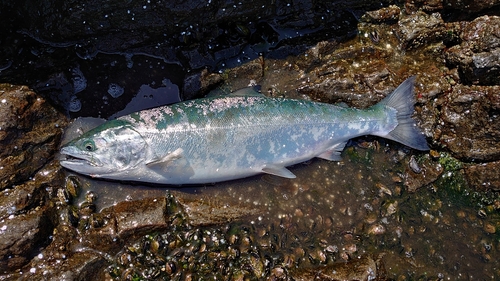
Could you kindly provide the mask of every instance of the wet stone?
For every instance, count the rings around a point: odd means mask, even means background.
[[[474,84],[491,85],[498,84],[500,76],[500,17],[496,16],[483,16],[477,18],[471,22],[466,24],[460,36],[462,40],[461,44],[449,48],[445,53],[447,62],[454,66],[457,66],[466,82]]]
[[[490,8],[491,8],[500,4],[500,1],[496,0],[478,0],[480,1],[474,0],[445,0],[446,7],[459,10],[464,10],[464,12],[468,13],[472,12],[476,12]]]
[[[32,257],[36,255],[39,248],[49,242],[48,237],[52,230],[52,223],[49,218],[48,208],[39,208],[28,213],[16,216],[9,219],[3,219],[0,225],[0,272],[9,271],[19,268],[28,262]]]
[[[59,171],[60,167],[57,162],[52,162],[39,171],[31,180],[12,188],[3,190],[0,194],[0,249],[0,268],[3,270],[11,270],[19,268],[27,262],[42,248],[50,242],[49,234],[51,235],[54,223],[53,218],[55,211],[54,205],[47,201],[56,194],[51,185],[62,181],[59,176]]]
[[[399,7],[394,5],[392,5],[388,7],[373,11],[369,11],[364,14],[361,19],[362,21],[371,22],[377,22],[377,23],[389,21],[396,21],[399,19],[399,15],[401,11]]]
[[[499,138],[500,124],[499,120],[500,98],[498,94],[500,90],[500,86],[470,86],[458,85],[453,88],[453,91],[443,97],[443,107],[441,111],[444,124],[440,138],[440,142],[447,147],[455,157],[465,161],[491,161],[500,160],[500,151]]]
[[[261,57],[244,64],[241,66],[233,68],[224,73],[231,79],[233,88],[236,90],[240,88],[247,87],[250,80],[254,80],[258,81],[262,78],[264,71],[264,61],[262,57]]]
[[[258,214],[262,211],[258,208],[249,206],[245,204],[229,206],[224,202],[207,198],[203,198],[187,196],[181,196],[177,198],[181,207],[182,206],[185,211],[191,225],[200,226],[226,223],[249,216]]]
[[[401,44],[404,49],[408,49],[417,48],[427,44],[441,41],[445,33],[445,26],[440,14],[436,13],[429,15],[421,11],[419,11],[411,15],[408,15],[400,19],[398,23],[398,27],[396,31]]]
[[[47,252],[34,258],[27,268],[27,272],[12,274],[12,276],[17,280],[104,280],[101,275],[101,270],[107,263],[105,257],[97,251],[85,251],[84,249],[80,249],[81,251],[71,253],[67,255],[57,255],[58,250],[52,253]]]
[[[500,191],[500,164],[499,160],[494,162],[485,163],[479,164],[473,164],[465,166],[465,173],[468,183],[473,187],[478,190],[491,190]]]
[[[388,69],[390,68],[384,60],[373,59],[370,54],[383,57],[387,55],[391,51],[366,47],[353,48],[353,47],[340,48],[329,54],[322,57],[324,63],[319,66],[314,68],[305,75],[303,85],[297,88],[297,93],[310,97],[311,99],[323,102],[334,103],[344,102],[351,106],[358,108],[365,108],[376,103],[384,96],[390,93],[395,88],[388,79],[390,73]],[[352,71],[353,64],[362,70],[362,74],[356,71]]]
[[[451,9],[459,11],[459,12],[463,18],[471,13],[474,13],[494,7],[500,4],[499,0],[480,0],[478,1],[470,0],[412,0],[406,0],[405,6],[408,10],[417,11],[419,8],[430,12],[439,11],[444,8]]]
[[[294,280],[345,280],[349,281],[360,280],[377,280],[377,265],[374,259],[366,255],[361,257],[353,259],[347,262],[336,263],[324,266],[319,266],[308,269],[306,269],[299,273],[292,274]]]
[[[443,7],[443,0],[407,0],[405,4],[407,11],[416,11],[420,8],[424,10],[425,11],[431,11],[441,10]]]
[[[202,71],[189,76],[184,79],[184,84],[182,94],[182,100],[187,100],[204,96],[206,94],[212,89],[216,86],[222,82],[222,78],[220,74],[208,72],[206,69]]]
[[[0,144],[2,148],[0,155],[0,219],[2,223],[0,239],[0,267],[2,271],[18,269],[25,264],[41,249],[49,243],[54,223],[53,218],[55,211],[55,207],[50,201],[57,193],[55,186],[63,182],[59,172],[61,166],[55,161],[49,162],[56,150],[66,119],[45,101],[26,87],[0,84]]]
[[[419,170],[417,171],[409,165],[406,171],[404,184],[409,192],[415,192],[416,190],[433,182],[436,181],[443,172],[443,167],[437,162],[432,160],[429,156],[426,155],[421,157],[418,161],[412,156],[409,161],[410,165],[413,161],[414,165],[418,165]]]
[[[62,131],[66,124],[66,118],[52,107],[42,98],[38,96],[28,88],[24,86],[17,86],[5,84],[0,84],[0,145],[2,148],[0,151],[0,190],[10,187],[14,184],[18,184],[32,176],[38,170],[50,159],[57,150]]]

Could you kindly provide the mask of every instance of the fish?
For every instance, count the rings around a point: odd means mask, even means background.
[[[107,121],[62,146],[60,164],[69,170],[96,178],[170,185],[203,184],[239,179],[263,173],[291,179],[297,177],[286,167],[309,160],[315,157],[332,161],[340,161],[342,151],[350,139],[365,135],[372,135],[396,141],[416,150],[429,150],[426,139],[412,118],[414,110],[414,75],[399,85],[393,92],[378,103],[366,109],[359,109],[307,100],[269,97],[247,88],[228,95],[196,99],[136,112]]]

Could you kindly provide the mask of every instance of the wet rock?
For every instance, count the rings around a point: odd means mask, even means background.
[[[462,1],[464,0],[444,0],[444,6],[447,8],[462,10],[467,13],[476,12],[490,8],[495,6],[500,5],[500,1],[496,0],[481,0],[477,1],[469,0]]]
[[[450,150],[454,157],[458,158],[464,161],[491,161],[500,160],[500,149],[499,140],[500,124],[499,120],[500,98],[498,94],[500,90],[500,86],[470,86],[458,85],[454,87],[452,92],[443,97],[442,103],[441,116],[443,122],[442,131],[440,138],[440,142]]]
[[[53,232],[53,236],[52,243],[40,252],[36,252],[31,262],[24,267],[22,274],[16,273],[8,275],[14,279],[39,280],[103,280],[103,270],[109,263],[110,257],[115,255],[124,245],[129,245],[134,241],[149,233],[168,233],[176,228],[182,231],[188,230],[195,226],[220,224],[238,219],[251,213],[248,207],[233,207],[221,202],[213,202],[201,200],[195,196],[184,198],[183,193],[179,193],[177,198],[170,194],[162,198],[149,198],[141,200],[121,202],[98,213],[89,214],[86,218],[80,217],[80,224],[86,226],[76,228],[63,219]],[[19,244],[25,247],[32,247],[36,243],[40,244],[40,239],[47,239],[47,234],[33,231],[32,235],[24,237],[16,233],[14,238],[10,236],[8,230],[16,228],[9,224],[0,230],[6,239],[1,241],[10,245],[0,245],[0,254],[11,255],[9,259],[3,258],[4,262],[0,263],[2,271],[25,264],[31,257],[22,259],[13,252],[16,248],[12,244]],[[140,250],[160,252],[166,251],[165,245],[159,245],[157,240],[152,245],[148,239],[148,247]],[[102,224],[94,225],[91,221],[93,217],[99,217]],[[33,214],[33,218],[47,218],[47,215]],[[60,213],[64,213],[64,208],[72,206],[60,206]],[[52,232],[52,227],[44,227],[45,231]],[[38,229],[29,225],[28,229]],[[34,241],[33,236],[39,239]],[[209,238],[215,239],[213,235]]]
[[[169,226],[169,222],[166,213],[167,204],[165,198],[148,198],[148,199],[133,201],[126,201],[120,202],[114,206],[104,209],[101,213],[88,216],[85,221],[81,221],[80,225],[84,224],[80,229],[82,237],[82,247],[112,253],[117,251],[121,247],[124,242],[132,240],[149,232],[166,230]],[[92,219],[96,219],[96,215],[102,217],[102,223],[96,225],[92,224]]]
[[[50,242],[50,235],[52,234],[56,213],[56,206],[49,200],[56,195],[53,186],[63,182],[59,172],[60,166],[56,161],[53,161],[39,170],[32,178],[24,183],[3,190],[0,194],[0,219],[1,223],[0,232],[0,270],[5,271],[10,271],[18,269],[26,263]]]
[[[261,57],[258,58],[238,67],[236,67],[226,71],[227,78],[231,80],[232,87],[236,90],[245,87],[249,85],[250,80],[259,81],[263,77],[264,71],[264,59]]]
[[[27,213],[2,219],[0,229],[1,238],[0,239],[0,270],[3,272],[19,268],[28,262],[31,258],[37,254],[40,247],[47,244],[49,235],[51,234],[53,226],[49,217],[49,210],[46,206],[45,208],[38,208]]]
[[[318,101],[333,103],[345,102],[350,106],[361,108],[365,108],[375,103],[395,89],[389,78],[389,67],[384,60],[373,59],[373,57],[386,57],[389,51],[368,46],[364,47],[354,48],[351,46],[336,50],[332,53],[322,56],[323,64],[312,69],[305,77],[303,85],[297,88],[297,92]],[[357,68],[361,69],[360,72],[353,70],[353,64]]]
[[[88,215],[85,222],[80,221],[85,225],[80,229],[82,236],[82,246],[107,252],[115,252],[124,242],[133,240],[148,233],[168,230],[174,226],[194,226],[211,225],[225,223],[256,213],[258,209],[242,206],[233,206],[220,202],[180,193],[175,196],[169,194],[166,198],[149,198],[132,201],[123,201],[98,213]]]
[[[376,280],[377,276],[377,263],[370,257],[365,255],[359,258],[355,258],[347,262],[337,263],[324,266],[320,266],[309,269],[306,269],[299,273],[292,274],[294,280],[350,280],[361,280],[365,281],[372,280]]]
[[[2,219],[24,213],[34,208],[39,207],[44,205],[50,197],[49,191],[52,191],[52,184],[61,180],[59,172],[60,167],[58,163],[52,161],[51,163],[42,168],[38,173],[34,175],[33,179],[24,183],[11,188],[6,189],[0,192],[0,218]]]
[[[416,11],[420,8],[424,10],[425,11],[430,11],[432,12],[443,9],[443,0],[407,0],[405,4],[407,11],[411,11],[415,12]]]
[[[442,166],[438,162],[434,161],[427,155],[426,155],[417,160],[412,157],[410,160],[408,168],[406,171],[404,184],[409,192],[414,192],[420,188],[429,184],[437,180],[444,170]],[[413,168],[409,165],[418,166],[418,170],[416,172],[414,166]],[[416,163],[412,163],[413,160]]]
[[[460,10],[461,13],[466,15],[490,8],[499,5],[500,3],[498,0],[486,0],[474,1],[468,0],[464,1],[458,0],[407,0],[405,4],[406,8],[412,11],[416,11],[420,8],[426,11],[433,11],[442,10],[443,8],[448,9]]]
[[[399,7],[394,5],[391,5],[391,6],[377,10],[373,11],[369,11],[364,14],[361,19],[362,21],[369,22],[373,22],[377,23],[391,21],[396,21],[400,18],[399,17],[401,11]]]
[[[222,82],[222,78],[220,74],[215,73],[211,73],[205,69],[198,73],[193,74],[189,76],[184,79],[184,83],[181,100],[187,100],[203,96],[216,86]]]
[[[402,18],[398,22],[398,27],[396,31],[401,44],[404,49],[411,49],[420,47],[424,45],[441,41],[447,31],[444,23],[439,13],[434,13],[429,15],[421,11],[415,13]]]
[[[197,226],[202,226],[227,223],[239,219],[263,212],[258,208],[242,204],[240,205],[230,205],[224,202],[207,198],[203,198],[187,196],[178,196],[178,201],[185,211],[190,225]]]
[[[67,123],[66,118],[59,113],[44,100],[26,87],[0,84],[0,143],[2,147],[0,154],[0,216],[2,223],[0,242],[0,257],[1,261],[0,266],[2,271],[11,270],[19,268],[29,261],[38,251],[49,243],[49,236],[52,232],[53,227],[54,205],[50,204],[50,198],[55,194],[53,185],[62,182],[59,172],[60,166],[54,161],[46,164],[55,153],[62,133],[62,128]]]
[[[54,231],[54,238],[51,244],[32,259],[30,263],[24,267],[22,271],[13,273],[9,277],[13,280],[103,280],[99,275],[103,267],[107,265],[107,260],[104,252],[98,250],[85,248],[79,245],[78,237],[75,229],[69,226],[60,226]]]
[[[66,118],[49,105],[46,101],[24,86],[17,86],[5,84],[0,84],[0,146],[3,148],[0,152],[0,190],[10,187],[14,184],[18,184],[30,178],[38,170],[52,158],[58,147],[59,141],[62,134],[62,129],[66,124]]]
[[[477,18],[465,26],[460,36],[462,40],[461,44],[449,48],[445,54],[448,63],[459,68],[461,74],[466,83],[489,85],[498,85],[500,78],[500,17],[496,16],[483,16]]]
[[[497,191],[500,190],[500,175],[498,171],[500,171],[500,164],[499,160],[494,162],[485,163],[479,164],[469,165],[465,167],[465,174],[468,182],[470,186],[478,190],[493,190]]]

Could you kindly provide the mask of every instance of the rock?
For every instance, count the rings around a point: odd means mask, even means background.
[[[420,8],[424,10],[424,11],[428,11],[432,12],[443,9],[443,0],[407,0],[405,4],[407,11],[416,11]]]
[[[253,215],[256,215],[264,211],[258,208],[243,204],[235,205],[229,205],[225,202],[215,200],[208,198],[204,198],[184,195],[176,197],[185,212],[190,225],[197,226],[204,226],[228,223],[232,221]]]
[[[444,0],[444,7],[458,10],[462,10],[467,13],[471,13],[476,12],[490,8],[495,6],[500,5],[500,1],[498,0],[481,0],[477,1],[471,0]],[[433,0],[436,1],[438,0]]]
[[[441,104],[442,104],[441,117],[444,123],[442,127],[442,132],[440,136],[440,142],[450,150],[453,156],[463,161],[495,161],[500,160],[500,146],[499,139],[500,125],[498,112],[500,108],[500,97],[498,94],[500,90],[500,86],[468,86],[458,85],[453,88],[451,93],[445,95],[442,99]]]
[[[500,171],[500,161],[478,164],[469,165],[465,167],[465,172],[466,178],[470,186],[476,188],[474,189],[484,191],[487,190],[491,190],[500,191],[500,175],[498,171]]]
[[[149,233],[160,233],[169,231],[176,227],[184,227],[188,228],[225,223],[257,212],[249,206],[230,206],[222,202],[214,202],[210,200],[200,200],[198,196],[190,196],[180,192],[177,198],[170,194],[165,198],[150,198],[134,201],[123,201],[98,213],[89,214],[87,218],[81,218],[80,225],[86,225],[77,229],[63,219],[54,231],[51,244],[40,252],[35,252],[34,258],[24,268],[22,274],[14,273],[9,276],[15,279],[26,278],[34,280],[102,280],[103,269],[110,263],[108,257],[113,256],[124,246]],[[17,255],[18,249],[22,246],[19,252],[26,252],[25,248],[32,250],[36,246],[40,246],[42,241],[48,241],[47,237],[52,231],[52,226],[42,224],[48,222],[47,215],[34,212],[31,216],[24,218],[28,223],[18,220],[14,220],[0,229],[3,239],[0,240],[0,254],[3,262],[0,262],[0,269],[4,271],[22,266],[34,255],[25,257]],[[23,236],[16,230],[22,230],[32,234]],[[63,208],[72,206],[60,206],[60,213],[64,212]],[[101,224],[96,224],[92,221],[98,220]],[[15,231],[10,234],[11,229]]]
[[[369,11],[364,14],[361,19],[363,21],[368,22],[372,22],[377,23],[391,21],[396,21],[400,18],[399,17],[401,11],[399,7],[394,5],[391,5],[388,7],[373,11]]]
[[[346,262],[341,262],[323,266],[319,266],[312,268],[303,270],[299,273],[291,274],[294,280],[344,280],[348,281],[361,280],[365,281],[372,280],[377,280],[377,265],[374,259],[366,255],[359,258],[355,258]]]
[[[19,184],[33,176],[36,170],[38,170],[52,158],[58,147],[62,131],[67,122],[65,117],[51,106],[42,98],[38,96],[25,86],[17,86],[5,84],[0,84],[0,146],[3,148],[0,152],[0,190],[10,187],[15,184]]]
[[[210,73],[205,69],[200,72],[191,75],[185,78],[183,88],[181,100],[187,100],[195,98],[204,96],[206,94],[212,89],[218,85],[222,82],[222,78],[220,74],[214,73]]]
[[[264,71],[264,59],[261,57],[260,57],[241,66],[233,68],[225,72],[227,76],[232,82],[233,90],[235,90],[246,87],[249,85],[250,80],[259,81],[263,77]]]
[[[53,218],[55,211],[54,206],[48,202],[53,194],[53,186],[62,183],[59,172],[60,166],[54,161],[47,163],[56,153],[63,128],[66,124],[66,118],[58,112],[44,100],[26,87],[0,84],[0,144],[2,148],[0,154],[0,218],[2,223],[0,239],[0,270],[5,271],[19,268],[28,262],[42,248],[47,245],[54,225]]]
[[[442,10],[443,8],[457,10],[461,11],[462,13],[466,15],[490,8],[500,4],[500,1],[496,0],[482,0],[478,1],[466,0],[465,1],[461,0],[407,0],[405,5],[409,10],[415,11],[421,8],[425,11],[433,11]]]
[[[340,48],[327,55],[325,54],[321,55],[321,64],[303,75],[305,78],[302,86],[297,87],[298,93],[309,97],[314,100],[323,102],[334,103],[344,102],[353,107],[360,108],[365,108],[379,101],[386,95],[390,93],[398,85],[393,85],[389,78],[390,76],[389,67],[383,59],[374,59],[374,57],[387,57],[390,51],[371,47],[356,47],[350,46],[345,48]],[[300,67],[307,69],[303,63],[299,63]],[[314,65],[319,63],[314,60],[310,61]],[[356,68],[362,69],[357,73]],[[319,44],[316,48],[320,48]]]
[[[28,213],[3,219],[0,225],[0,269],[2,272],[15,270],[19,268],[25,264],[34,256],[38,253],[39,248],[48,243],[48,236],[51,234],[53,226],[49,218],[48,207],[33,210]]]
[[[411,49],[416,48],[433,43],[442,41],[445,34],[446,34],[447,30],[440,14],[436,13],[429,15],[421,11],[415,13],[402,18],[398,22],[398,26],[396,30],[400,43],[404,49]]]
[[[415,192],[420,188],[429,184],[437,180],[444,170],[442,166],[438,163],[436,161],[432,161],[429,156],[425,156],[417,163],[419,171],[415,171],[415,169],[409,166],[406,170],[404,184],[409,192]],[[411,166],[412,161],[413,157],[410,160],[410,164]]]
[[[465,26],[460,36],[462,40],[461,44],[449,48],[445,53],[447,62],[452,65],[457,67],[466,83],[489,85],[498,85],[500,78],[500,17],[496,16],[483,16],[477,18]]]
[[[77,243],[75,230],[67,227],[59,227],[55,234],[55,238],[49,246],[39,254],[33,258],[29,264],[25,266],[23,271],[13,273],[9,276],[14,280],[62,280],[66,281],[75,280],[104,280],[100,276],[103,267],[107,266],[107,261],[103,253],[97,250],[78,248],[75,244]]]
[[[58,182],[62,182],[59,172],[61,168],[57,161],[53,161],[45,166],[34,175],[33,179],[22,184],[14,186],[14,188],[6,189],[0,193],[0,219],[4,219],[12,215],[16,215],[21,214],[39,206],[43,206],[49,198],[50,196],[47,191],[52,189],[52,185]]]
[[[102,251],[108,253],[116,253],[123,245],[127,241],[132,241],[133,239],[154,231],[164,231],[170,227],[168,219],[166,215],[167,202],[165,198],[147,198],[147,199],[132,201],[122,201],[111,207],[105,208],[102,212],[89,215],[84,221],[80,221],[80,225],[85,225],[81,230],[80,247]],[[97,224],[93,223],[93,220],[101,221]]]

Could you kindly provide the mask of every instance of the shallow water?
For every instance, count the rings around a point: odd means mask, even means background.
[[[261,212],[258,216],[231,225],[249,224],[258,229],[266,229],[273,225],[282,225],[284,220],[296,225],[286,230],[289,236],[312,235],[315,241],[323,241],[325,245],[315,245],[312,247],[327,253],[326,249],[338,249],[324,263],[341,260],[344,254],[353,259],[366,253],[376,256],[383,254],[383,261],[389,278],[405,276],[411,280],[426,277],[435,277],[450,280],[467,280],[494,279],[500,277],[500,267],[496,262],[500,244],[498,233],[490,233],[491,225],[498,227],[500,219],[497,213],[484,211],[485,201],[463,186],[450,184],[456,172],[445,172],[442,179],[413,193],[407,192],[403,182],[408,169],[409,153],[407,149],[391,142],[389,146],[361,148],[358,143],[365,145],[364,139],[359,139],[344,151],[342,161],[336,162],[315,159],[305,164],[298,164],[291,168],[298,178],[292,180],[266,175],[261,175],[245,179],[197,187],[149,187],[95,180],[80,176],[84,192],[92,190],[97,196],[98,210],[124,200],[134,200],[142,198],[163,196],[170,190],[198,194],[202,200],[208,199],[233,205],[241,202],[252,205]],[[346,242],[346,234],[357,238]],[[280,248],[281,252],[286,254],[292,249]],[[299,247],[312,251],[299,243]],[[232,228],[226,225],[219,229]],[[417,157],[426,157],[420,153]]]
[[[155,186],[105,181],[78,175],[83,189],[75,204],[83,202],[86,193],[92,191],[97,195],[96,208],[100,210],[121,201],[164,196],[170,191],[194,194],[202,200],[225,202],[228,206],[240,203],[249,204],[259,211],[259,215],[248,220],[213,227],[206,231],[219,233],[227,238],[227,230],[236,227],[249,228],[254,235],[280,225],[280,235],[310,238],[274,249],[272,253],[296,255],[298,247],[305,250],[298,266],[323,264],[357,258],[365,254],[380,257],[389,278],[400,280],[417,280],[431,278],[450,280],[492,280],[500,278],[500,267],[496,262],[500,248],[500,216],[498,212],[500,201],[497,194],[475,192],[468,188],[459,166],[454,165],[454,159],[445,154],[432,159],[427,152],[422,153],[410,150],[404,146],[378,138],[367,137],[353,140],[343,153],[343,161],[333,162],[317,159],[289,168],[298,177],[292,180],[265,175],[210,185],[181,187],[171,186]],[[436,180],[412,193],[404,182],[410,175],[410,160],[413,153],[418,166],[425,161],[445,170]],[[280,94],[288,97],[303,98],[296,93],[292,82],[297,78],[296,72],[280,69],[278,60],[262,82],[263,89],[278,89]],[[232,81],[236,88],[248,84],[248,79],[241,77]],[[265,256],[269,248],[261,248],[261,256]],[[293,226],[282,228],[283,224]]]

